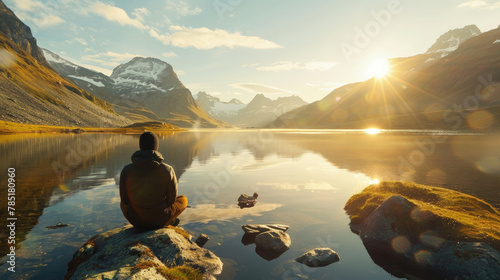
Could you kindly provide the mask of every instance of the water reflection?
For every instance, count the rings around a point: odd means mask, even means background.
[[[500,196],[498,192],[500,151],[497,136],[449,136],[446,141],[429,143],[429,135],[364,134],[321,132],[221,132],[209,132],[164,134],[160,135],[160,150],[168,164],[172,165],[179,179],[179,193],[189,196],[191,207],[181,215],[181,225],[194,234],[207,233],[211,238],[206,246],[226,261],[222,279],[254,279],[261,276],[281,279],[296,272],[314,279],[334,275],[339,279],[357,278],[392,279],[390,275],[374,265],[358,237],[351,233],[343,207],[348,198],[376,180],[398,179],[410,179],[420,183],[444,186],[478,196],[500,208]],[[134,151],[138,149],[138,135],[17,135],[0,137],[1,171],[14,166],[18,180],[16,194],[16,213],[19,218],[17,233],[18,254],[21,259],[24,278],[43,279],[49,275],[64,275],[67,263],[76,249],[91,236],[126,223],[119,210],[117,176]],[[261,263],[253,250],[241,244],[241,224],[250,223],[279,223],[291,225],[289,233],[293,240],[291,249],[271,262]],[[309,250],[311,246],[339,248],[343,261],[343,266],[305,272],[289,261]],[[252,208],[239,209],[235,202],[241,194],[259,192],[259,202]],[[374,261],[394,275],[405,278],[407,270],[392,272],[393,264],[377,257],[373,251],[368,250]],[[424,155],[423,163],[414,166],[414,171],[409,178],[403,163],[403,159],[411,163],[415,150]],[[430,244],[439,244],[439,240],[429,232],[420,237]],[[51,230],[45,228],[60,222],[70,226]],[[393,245],[404,251],[404,240],[396,240]],[[424,262],[428,259],[425,251],[415,256]],[[2,242],[0,252],[4,257],[7,252],[6,243]],[[0,195],[0,204],[6,205],[6,197]],[[7,214],[2,207],[0,218],[5,219]],[[359,271],[358,266],[366,267],[366,271]],[[8,185],[3,180],[1,189]]]

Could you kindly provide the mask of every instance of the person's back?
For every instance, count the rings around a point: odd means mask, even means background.
[[[124,215],[131,224],[138,228],[145,229],[151,229],[160,228],[169,224],[187,207],[187,198],[184,196],[177,196],[177,180],[173,168],[163,162],[163,157],[158,151],[158,141],[157,136],[150,132],[141,134],[140,143],[141,150],[135,152],[132,157],[132,163],[123,168],[120,178],[120,186],[121,208]]]

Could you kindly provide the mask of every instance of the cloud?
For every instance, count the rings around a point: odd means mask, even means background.
[[[122,53],[106,52],[108,53],[103,53],[91,55],[86,55],[82,57],[83,60],[92,61],[92,62],[96,62],[102,65],[107,66],[115,67],[124,62],[126,62],[136,57],[145,57],[142,55],[126,53]]]
[[[270,64],[272,65],[266,66],[256,67],[256,69],[262,71],[275,72],[279,72],[295,70],[323,71],[330,69],[338,63],[334,62],[316,61],[305,62],[305,63],[286,61],[280,61],[282,62],[277,62]]]
[[[300,184],[286,183],[280,182],[282,183],[263,183],[261,182],[256,185],[261,186],[272,187],[279,190],[306,190],[321,191],[323,190],[336,191],[339,189],[334,187],[330,184],[326,182],[319,182],[317,183],[313,182],[309,182]]]
[[[185,211],[182,215],[182,221],[185,223],[190,223],[195,222],[206,223],[214,220],[221,221],[229,221],[235,219],[239,219],[246,216],[262,216],[264,212],[269,212],[283,206],[283,204],[273,203],[258,203],[253,207],[247,208],[243,211],[236,205],[231,205],[223,206],[212,204],[199,204],[194,207],[190,208],[189,211]]]
[[[198,7],[191,8],[189,4],[183,1],[179,1],[167,0],[167,4],[166,9],[175,11],[177,15],[183,16],[194,15],[198,14],[202,12],[202,9]]]
[[[186,74],[185,71],[181,70],[176,70],[175,73],[180,76],[181,75],[185,75]]]
[[[161,54],[163,55],[162,56],[169,58],[176,57],[178,57],[176,56],[178,55],[173,52],[165,52]]]
[[[95,2],[91,7],[90,12],[98,15],[103,17],[109,21],[118,23],[123,26],[132,26],[141,29],[148,29],[149,27],[144,25],[140,20],[136,18],[134,19],[129,16],[126,11],[120,8],[100,2]],[[138,13],[137,8],[135,13]]]
[[[219,29],[212,30],[205,27],[199,28],[194,28],[179,26],[170,26],[170,32],[162,35],[152,29],[150,31],[150,35],[166,45],[171,45],[184,48],[191,47],[198,49],[210,49],[218,47],[224,47],[235,48],[239,47],[255,49],[270,49],[281,48],[283,47],[275,43],[256,36],[249,36],[243,35],[239,32],[231,33],[225,30]]]
[[[36,27],[41,28],[45,28],[59,24],[65,21],[54,13],[55,12],[41,2],[32,0],[19,0],[15,1],[15,5],[18,10],[16,14],[23,20],[31,21]]]
[[[64,42],[72,44],[73,43],[79,43],[86,46],[87,44],[88,46],[88,44],[85,39],[81,38],[75,38],[71,40],[67,40]]]
[[[295,93],[299,93],[294,91],[282,89],[275,87],[254,83],[236,83],[234,84],[230,84],[231,87],[241,89],[248,91],[252,93],[265,93],[276,94],[280,94],[287,93],[285,94]]]
[[[149,15],[150,13],[148,9],[144,7],[142,8],[136,8],[132,14],[135,18],[141,22],[144,22],[144,17]]]
[[[37,26],[41,28],[45,28],[62,23],[64,20],[58,16],[48,14],[44,16],[42,15],[32,18],[31,19],[32,22]]]
[[[493,3],[483,0],[469,0],[459,5],[456,7],[461,8],[474,8],[489,9],[491,10],[500,8],[500,2],[497,2]]]
[[[14,2],[17,8],[26,11],[35,11],[41,9],[46,9],[45,4],[44,6],[41,2],[30,0],[18,0]]]

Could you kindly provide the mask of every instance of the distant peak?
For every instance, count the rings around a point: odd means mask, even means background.
[[[469,25],[464,27],[451,30],[445,33],[439,37],[436,41],[425,53],[442,53],[446,54],[456,50],[460,44],[471,38],[481,34],[480,29],[475,25]]]

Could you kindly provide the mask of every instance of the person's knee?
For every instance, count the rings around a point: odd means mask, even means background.
[[[179,195],[176,199],[176,201],[180,206],[181,204],[182,208],[186,208],[188,204],[188,199],[187,197],[183,195]]]

